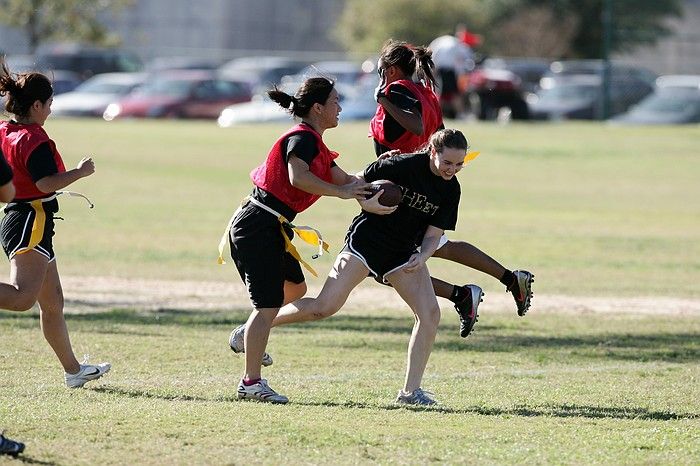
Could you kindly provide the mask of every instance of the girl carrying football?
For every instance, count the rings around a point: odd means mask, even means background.
[[[377,66],[380,79],[376,92],[377,110],[370,123],[370,135],[373,139],[376,156],[381,156],[390,150],[397,150],[401,153],[417,152],[427,143],[434,132],[443,127],[443,122],[439,99],[434,91],[435,79],[432,73],[432,52],[424,47],[411,45],[405,42],[390,40],[383,45]],[[488,274],[501,281],[512,294],[516,303],[518,315],[523,316],[530,307],[532,274],[523,270],[511,271],[472,244],[462,241],[452,241],[443,235],[434,256],[455,262]],[[482,294],[481,288],[475,285],[457,286],[436,278],[431,278],[436,295],[448,299],[453,302],[460,319],[460,336],[468,336],[477,318],[478,307]],[[415,83],[412,78],[416,72],[421,81]]]

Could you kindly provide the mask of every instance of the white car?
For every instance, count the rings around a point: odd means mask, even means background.
[[[52,106],[52,115],[59,116],[102,117],[105,110],[109,104],[119,99],[146,81],[147,73],[105,73],[96,75],[83,82],[71,92],[55,96]]]

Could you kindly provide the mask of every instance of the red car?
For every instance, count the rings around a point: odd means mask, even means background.
[[[219,78],[215,73],[201,70],[188,70],[161,73],[154,75],[129,95],[107,107],[103,116],[105,120],[110,121],[116,118],[189,118],[216,119],[224,108],[232,104],[251,101],[251,92],[246,82]]]

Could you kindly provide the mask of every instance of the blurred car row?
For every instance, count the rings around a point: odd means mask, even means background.
[[[221,63],[214,60],[186,57],[157,58],[144,65],[135,57],[120,51],[68,47],[46,50],[34,56],[8,56],[7,61],[11,71],[42,70],[52,78],[56,94],[52,108],[54,116],[101,117],[109,121],[122,118],[191,118],[214,119],[223,127],[247,123],[291,120],[289,114],[268,99],[265,93],[272,85],[277,85],[292,94],[308,76],[326,76],[335,80],[341,99],[341,120],[370,120],[376,108],[373,95],[377,80],[373,59],[362,62],[340,60],[311,63],[284,57],[244,57]],[[540,59],[516,58],[487,58],[458,80],[465,108],[475,118],[484,120],[497,119],[533,120],[602,119],[604,112],[616,123],[700,123],[700,76],[658,76],[645,69],[613,63],[608,70],[607,106],[604,106],[603,62],[599,60],[575,60],[550,62]],[[446,118],[457,117],[444,108]]]

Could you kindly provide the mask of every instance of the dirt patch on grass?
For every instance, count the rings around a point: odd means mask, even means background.
[[[241,283],[229,282],[148,280],[144,279],[127,279],[115,277],[82,277],[70,276],[62,278],[67,311],[105,310],[114,308],[211,310],[246,309],[250,307],[246,289]],[[585,313],[627,313],[700,316],[700,299],[689,299],[669,297],[643,297],[635,298],[613,297],[579,297],[556,295],[543,295],[536,292],[530,312]],[[352,293],[345,307],[349,309],[371,309],[406,306],[392,289],[367,280]],[[504,292],[488,292],[480,310],[491,312],[514,312],[514,304],[510,295]],[[310,284],[308,296],[317,296],[321,284]],[[439,299],[442,308],[450,307],[449,301]]]

